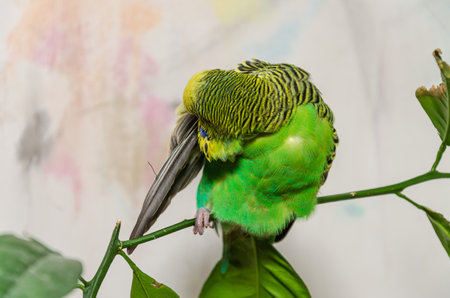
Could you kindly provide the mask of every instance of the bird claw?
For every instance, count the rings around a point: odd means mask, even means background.
[[[202,207],[198,209],[197,210],[195,218],[195,223],[193,231],[195,235],[196,234],[203,235],[204,231],[204,228],[213,228],[214,226],[214,222],[209,220],[211,211],[204,207]]]

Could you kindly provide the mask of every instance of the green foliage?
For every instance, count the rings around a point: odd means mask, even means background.
[[[80,262],[75,260],[65,258],[58,253],[51,250],[35,240],[31,239],[22,239],[8,234],[6,235],[0,235],[0,297],[10,298],[15,297],[23,297],[44,298],[61,297],[67,294],[77,286],[77,280],[82,271],[82,266]]]
[[[450,258],[450,224],[442,214],[433,211],[427,208],[422,209],[425,211],[434,229],[442,244],[446,251]]]
[[[139,298],[160,297],[165,298],[180,297],[174,291],[165,285],[157,282],[156,280],[147,275],[135,266],[133,269],[133,278],[131,290],[131,298]]]
[[[436,49],[433,53],[441,73],[442,81],[437,87],[433,86],[428,90],[425,87],[421,87],[416,90],[416,96],[427,114],[436,128],[442,141],[442,144],[438,152],[436,160],[431,170],[435,170],[445,150],[446,146],[450,146],[450,105],[449,101],[450,97],[449,89],[450,85],[450,67],[441,57],[442,53],[440,49]],[[435,212],[423,206],[417,204],[408,199],[408,200],[426,213],[436,233],[449,256],[450,256],[450,224],[443,215]]]
[[[433,227],[438,237],[450,258],[450,224],[443,215],[415,202],[402,193],[397,193],[398,196],[404,199],[413,205],[417,208],[425,212]]]
[[[128,264],[133,271],[133,277],[130,298],[139,298],[158,297],[169,298],[178,297],[180,296],[171,289],[165,285],[160,283],[140,270],[132,260],[120,249],[117,254],[121,255]]]
[[[433,124],[438,131],[441,140],[443,140],[448,121],[448,101],[445,95],[445,84],[441,84],[437,87],[433,87],[428,90],[424,87],[420,87],[416,92],[416,96],[425,111],[431,120]],[[448,141],[446,139],[446,144],[449,145]]]
[[[241,237],[234,241],[231,245],[229,253],[230,257],[229,264],[225,273],[221,272],[222,263],[220,260],[211,273],[201,292],[200,297],[231,297],[235,298],[242,297],[311,297],[305,284],[291,266],[271,244],[266,240],[259,240],[252,237]]]
[[[448,89],[450,85],[450,67],[441,57],[441,51],[438,49],[433,53],[441,72],[443,82],[437,87],[432,86],[428,91],[425,87],[421,87],[416,90],[416,96],[425,111],[438,131],[440,137],[444,144],[448,146],[450,145],[450,134],[449,130],[450,124],[450,111],[449,98],[450,98]]]

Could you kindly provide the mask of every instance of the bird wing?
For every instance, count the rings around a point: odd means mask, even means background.
[[[130,239],[136,238],[142,236],[153,224],[159,216],[168,206],[173,196],[184,188],[195,178],[202,167],[204,162],[204,157],[201,153],[197,145],[198,118],[184,111],[177,124],[171,137],[170,146],[170,154],[168,158],[157,175],[145,198],[142,208],[134,228],[130,236]],[[137,246],[127,248],[128,255],[132,253]]]

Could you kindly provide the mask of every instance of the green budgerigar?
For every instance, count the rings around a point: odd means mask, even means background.
[[[170,155],[155,179],[146,197],[139,217],[130,238],[142,236],[165,209],[173,196],[191,182],[203,167],[203,175],[198,188],[196,221],[193,232],[203,234],[204,228],[213,226],[208,217],[212,211],[215,219],[221,223],[225,234],[229,231],[238,229],[244,233],[259,237],[269,237],[278,235],[289,228],[294,219],[309,216],[314,208],[319,187],[324,183],[334,158],[338,139],[333,123],[333,115],[330,109],[324,102],[317,88],[309,80],[309,73],[291,64],[273,64],[254,59],[240,64],[233,70],[214,69],[200,72],[191,78],[184,91],[183,102],[177,111],[180,116],[171,138]],[[132,253],[135,247],[130,247],[127,252]]]

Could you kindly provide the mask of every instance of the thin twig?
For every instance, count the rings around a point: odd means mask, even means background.
[[[168,227],[162,229],[152,233],[137,238],[122,242],[122,248],[125,248],[133,246],[147,242],[161,237],[167,235],[194,225],[195,221],[194,217],[193,219],[188,219]]]
[[[381,195],[397,193],[402,191],[406,188],[426,181],[445,178],[450,178],[450,173],[444,173],[436,171],[430,171],[426,173],[404,181],[386,186],[375,188],[344,193],[340,194],[318,197],[317,199],[319,204],[352,199]]]
[[[447,126],[446,126],[444,134],[442,138],[442,142],[437,153],[435,162],[433,164],[431,171],[435,171],[442,157],[442,156],[446,149],[447,145],[447,139],[449,138],[450,132],[450,102],[448,102],[447,113]],[[448,80],[444,73],[444,67],[445,61],[443,61],[441,57],[442,51],[439,49],[437,49],[433,51],[433,55],[436,61],[441,72],[442,79],[445,86],[447,95],[449,94],[450,90],[450,86],[448,86]],[[447,101],[450,100],[447,97]]]
[[[119,250],[117,254],[118,254],[123,257],[125,261],[129,264],[130,268],[134,271],[137,271],[135,270],[139,268],[137,266],[123,250]]]
[[[76,288],[78,288],[84,292],[85,290],[85,286],[82,284],[77,284]]]
[[[437,153],[435,161],[432,166],[431,171],[435,171],[440,162],[441,159],[447,147],[446,143],[443,141],[441,144]],[[450,119],[449,122],[450,124]]]
[[[88,283],[82,276],[78,276],[80,277],[78,278],[85,286],[89,284]]]
[[[425,207],[415,202],[411,199],[402,193],[400,192],[399,192],[395,194],[397,195],[397,196],[405,200],[416,207],[417,208],[423,210],[425,210]]]
[[[88,282],[81,278],[79,279],[86,284],[83,297],[95,297],[104,278],[115,256],[119,253],[127,262],[131,268],[137,267],[125,253],[121,249],[151,241],[194,225],[195,218],[185,220],[152,233],[133,239],[121,242],[118,238],[120,227],[120,220],[117,224],[113,232],[109,245],[102,262],[97,272],[92,280]],[[406,200],[418,208],[423,210],[424,207],[416,203],[400,192],[406,188],[430,180],[446,178],[450,178],[450,173],[444,173],[436,171],[430,171],[426,173],[398,183],[382,187],[356,191],[333,195],[318,197],[318,203],[320,204],[359,198],[389,194],[394,194]]]

